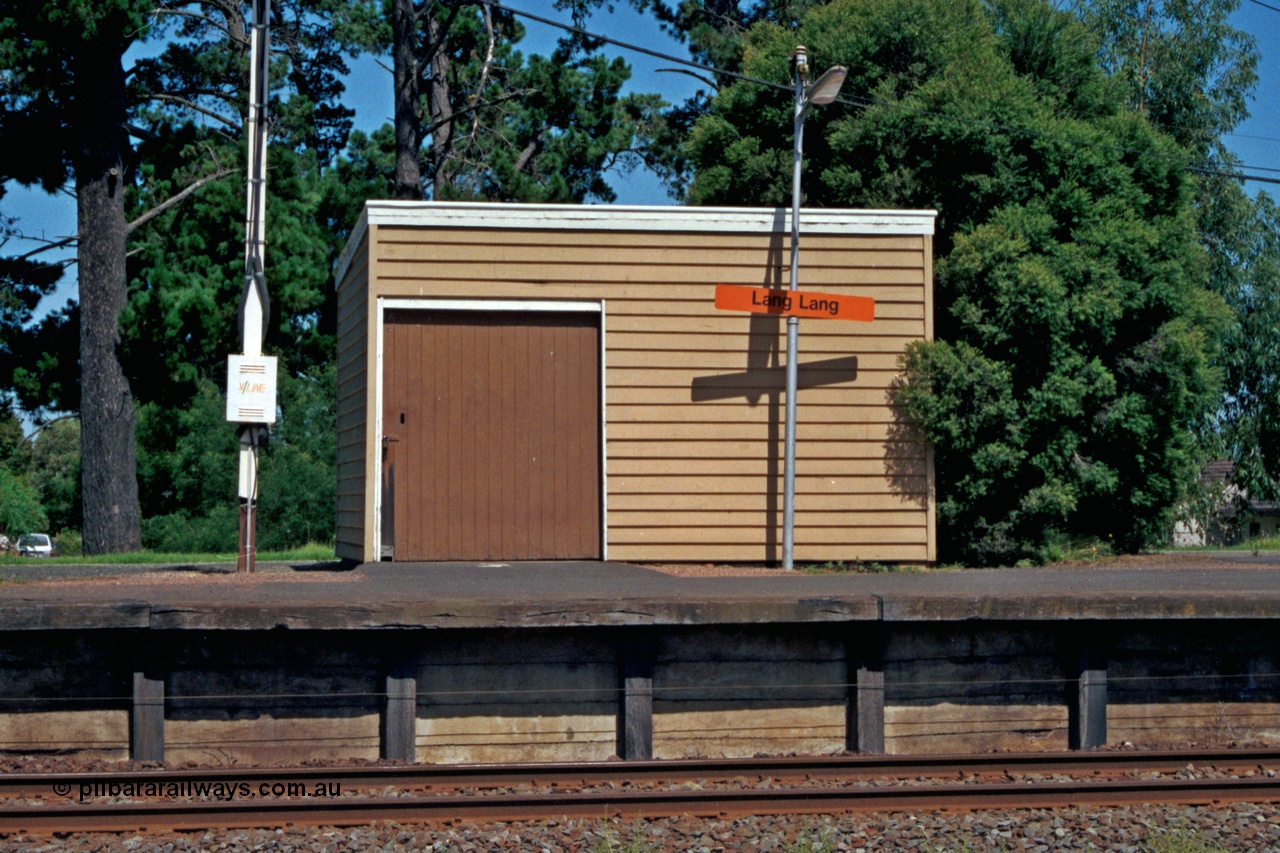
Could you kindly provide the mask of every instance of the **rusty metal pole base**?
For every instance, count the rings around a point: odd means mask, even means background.
[[[255,521],[251,513],[248,501],[242,500],[240,504],[239,527],[239,544],[237,556],[237,573],[245,572],[250,573],[254,572],[256,560],[256,547],[253,543],[254,525]]]

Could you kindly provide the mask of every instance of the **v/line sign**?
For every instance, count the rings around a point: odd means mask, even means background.
[[[719,309],[822,319],[832,319],[870,322],[874,320],[874,299],[868,297],[815,293],[805,291],[750,287],[726,284],[716,284],[715,307]]]

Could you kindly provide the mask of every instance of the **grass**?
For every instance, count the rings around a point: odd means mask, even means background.
[[[122,565],[223,563],[236,561],[237,553],[183,553],[143,551],[122,554],[91,556],[71,556],[46,559],[25,558],[11,555],[0,556],[0,565]],[[327,544],[311,543],[302,547],[280,551],[258,551],[257,561],[306,562],[330,561],[336,559],[334,546]]]
[[[810,825],[800,830],[792,840],[784,841],[782,848],[783,853],[832,853],[835,849],[835,834],[831,827]]]
[[[598,832],[589,848],[590,853],[659,853],[663,848],[661,841],[646,835],[642,823],[638,821],[625,828],[615,821],[613,826],[607,826]],[[830,827],[818,825],[805,825],[791,840],[783,840],[779,853],[835,853],[835,834]]]
[[[1189,546],[1170,549],[1179,552],[1230,551],[1238,551],[1251,552],[1280,550],[1280,536],[1273,536],[1251,539],[1232,545]]]
[[[939,848],[927,841],[923,842],[921,849],[924,853],[978,853],[978,848],[974,847],[969,839],[962,837],[952,843],[951,841],[952,846],[948,848]],[[1003,853],[1008,850],[1002,843],[999,849]]]
[[[1205,840],[1193,832],[1183,828],[1177,827],[1168,829],[1158,829],[1142,843],[1143,853],[1228,853],[1227,848]],[[963,836],[949,842],[943,848],[926,841],[920,849],[925,853],[976,853],[980,850],[990,849],[984,844],[976,843]],[[1097,849],[1087,841],[1084,850],[1091,851]],[[1009,849],[1001,842],[997,849],[1003,853]]]
[[[662,848],[661,841],[645,834],[643,822],[638,821],[628,825],[615,821],[597,833],[589,848],[590,853],[658,853]],[[1227,848],[1205,840],[1193,831],[1182,826],[1155,830],[1142,844],[1143,853],[1227,853]],[[834,853],[837,837],[832,827],[819,824],[808,824],[796,832],[793,838],[782,842],[779,853]],[[935,842],[923,841],[919,849],[924,853],[977,853],[981,850],[991,850],[990,844],[961,835],[936,846]],[[1003,853],[1009,849],[1000,839],[996,849]],[[1086,842],[1085,850],[1096,850],[1091,843]]]
[[[589,849],[591,853],[657,853],[661,848],[658,842],[645,837],[639,822],[630,826],[628,835],[624,837],[616,827],[606,827],[597,834]]]
[[[800,570],[807,574],[833,574],[846,573],[869,574],[896,573],[914,573],[924,571],[923,567],[907,564],[889,564],[856,560],[854,561],[830,561],[820,564],[816,563],[799,566]]]
[[[1226,853],[1226,848],[1203,839],[1194,833],[1180,828],[1157,830],[1153,837],[1149,838],[1144,846],[1145,850],[1151,853]]]

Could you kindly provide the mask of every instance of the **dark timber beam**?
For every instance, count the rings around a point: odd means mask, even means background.
[[[879,632],[863,631],[845,641],[848,691],[846,715],[846,750],[881,755],[885,752],[885,718],[884,637]]]
[[[618,651],[618,667],[620,687],[617,730],[617,753],[620,758],[630,760],[645,760],[653,758],[653,685],[654,657],[652,649],[646,642],[622,642]]]
[[[140,650],[135,656],[132,686],[132,700],[129,724],[130,738],[130,759],[137,761],[165,761],[165,685],[163,672],[148,652]]]
[[[1098,640],[1080,639],[1070,660],[1071,670],[1068,675],[1069,745],[1071,749],[1091,749],[1103,746],[1107,743],[1108,657],[1104,643]]]
[[[405,662],[394,666],[385,676],[385,687],[386,697],[383,714],[382,737],[382,758],[389,760],[397,760],[411,763],[416,761],[417,680],[412,667]]]

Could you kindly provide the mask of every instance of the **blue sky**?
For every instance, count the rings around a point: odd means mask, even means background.
[[[1257,38],[1260,57],[1259,80],[1250,109],[1253,115],[1226,139],[1229,147],[1250,167],[1279,170],[1272,175],[1280,178],[1280,34],[1280,13],[1250,0],[1243,0],[1231,23]],[[17,217],[23,232],[50,240],[75,233],[75,201],[67,195],[49,195],[40,190],[26,190],[11,183],[2,204],[4,214]],[[356,109],[356,126],[369,131],[391,119],[391,74],[370,56],[352,62],[352,72],[348,79],[348,105]],[[653,20],[620,3],[613,11],[596,14],[588,25],[591,30],[660,51],[688,57],[682,46],[662,33]],[[678,103],[694,92],[700,84],[688,75],[658,71],[672,64],[634,52],[622,52],[633,66],[632,91],[661,93],[669,102]],[[647,172],[640,171],[611,179],[620,204],[673,204],[658,181]],[[561,33],[557,30],[526,19],[527,36],[520,49],[527,53],[548,53]],[[45,309],[57,307],[75,295],[74,265],[55,294],[46,301]],[[505,0],[508,6],[567,21],[565,14],[546,11],[550,4],[536,0]],[[5,251],[25,251],[39,244],[12,241]],[[1280,195],[1280,187],[1268,187],[1272,195]],[[1258,184],[1248,185],[1250,192],[1263,188]]]

